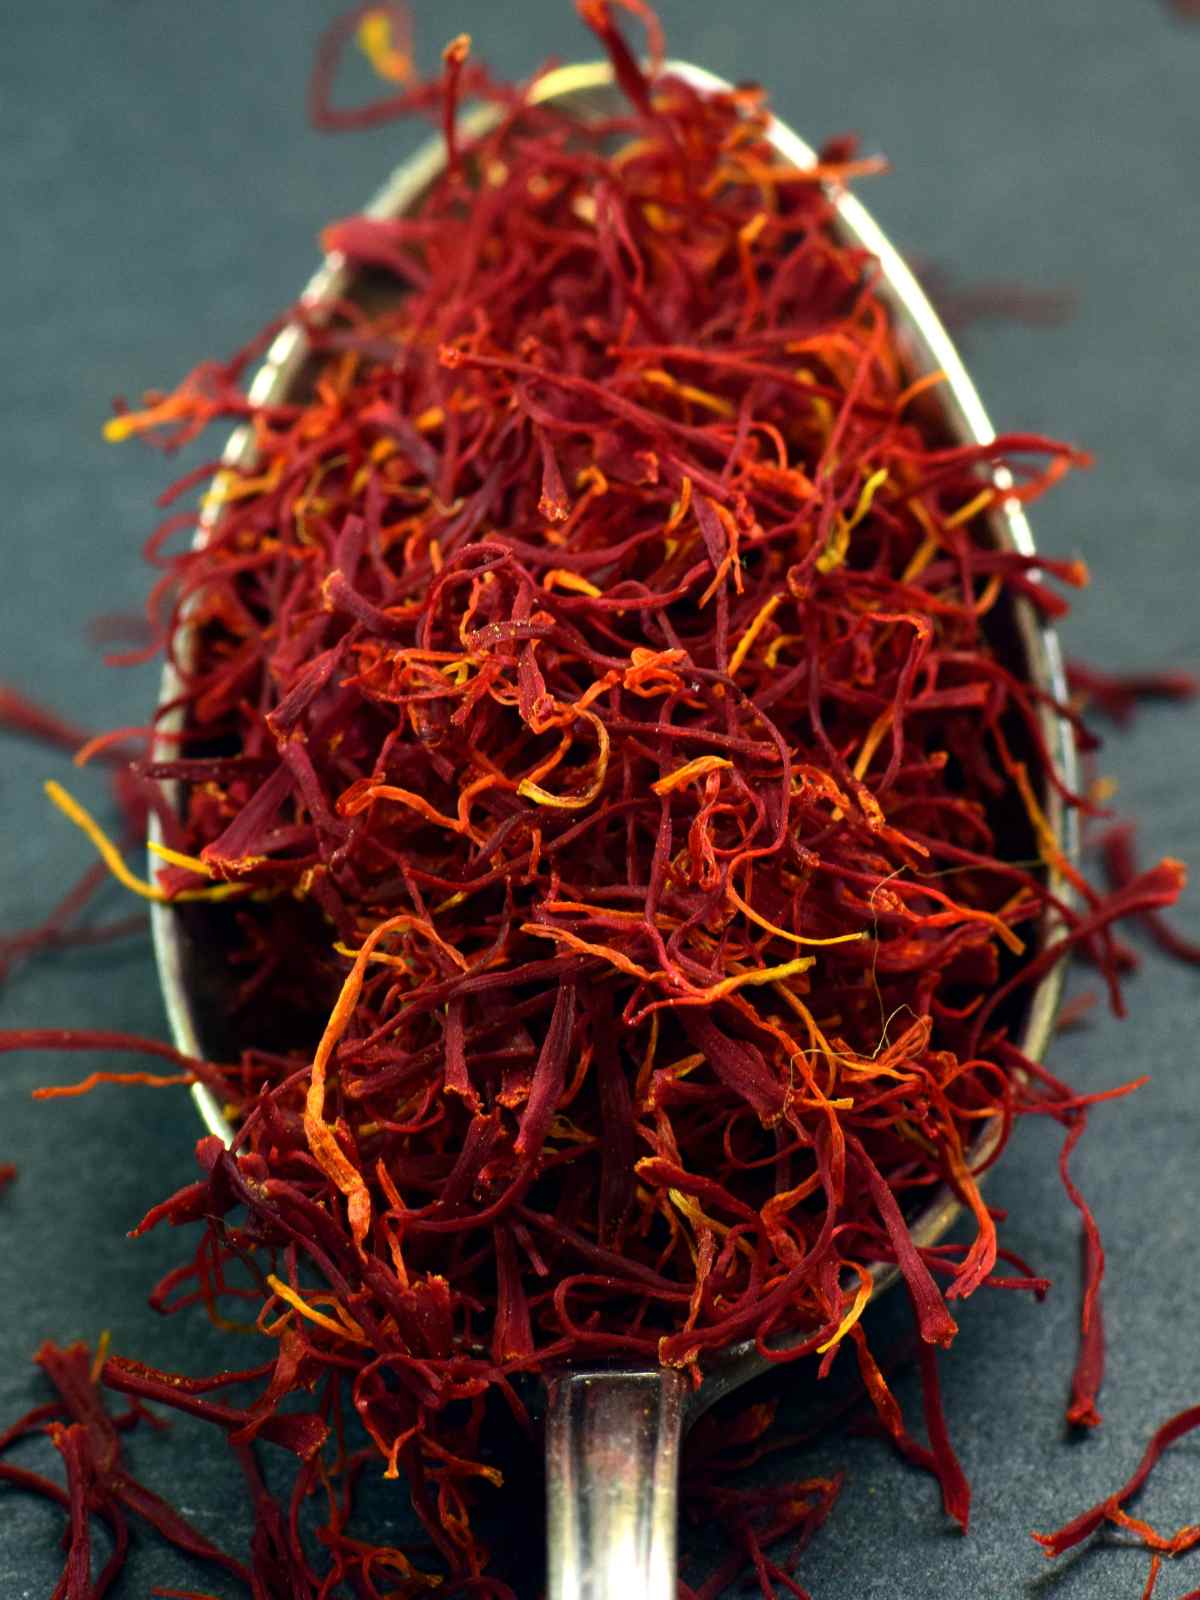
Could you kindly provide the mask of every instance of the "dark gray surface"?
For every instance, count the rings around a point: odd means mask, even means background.
[[[1199,663],[1197,375],[1200,371],[1200,37],[1150,0],[804,0],[673,0],[662,7],[673,51],[730,76],[765,79],[782,114],[811,140],[853,126],[898,169],[864,195],[898,242],[963,277],[1006,276],[1080,291],[1078,316],[1058,331],[982,327],[965,341],[968,361],[998,424],[1058,431],[1095,449],[1099,461],[1034,514],[1043,548],[1086,557],[1096,578],[1067,633],[1068,648],[1109,664]],[[11,0],[0,50],[0,168],[5,226],[0,675],[96,726],[142,720],[154,690],[148,674],[104,672],[83,636],[88,617],[141,602],[138,554],[164,466],[136,447],[112,450],[98,436],[111,394],[172,381],[198,357],[231,349],[309,275],[319,224],[358,205],[419,136],[415,128],[323,139],[304,127],[302,95],[314,34],[333,9],[317,0]],[[802,1568],[815,1599],[1042,1595],[1103,1600],[1140,1594],[1146,1557],[1116,1550],[1048,1569],[1027,1533],[1063,1521],[1124,1478],[1152,1424],[1200,1396],[1200,1289],[1196,1266],[1200,974],[1152,960],[1130,989],[1132,1021],[1100,1020],[1057,1044],[1053,1067],[1089,1089],[1150,1070],[1154,1081],[1131,1102],[1102,1109],[1077,1164],[1109,1244],[1110,1372],[1100,1433],[1069,1444],[1060,1418],[1074,1346],[1079,1238],[1053,1169],[1054,1130],[1024,1127],[988,1195],[1014,1213],[1008,1240],[1057,1281],[1047,1305],[986,1295],[968,1307],[944,1372],[948,1417],[977,1496],[969,1539],[947,1531],[932,1481],[901,1466],[882,1444],[830,1435],[785,1465],[805,1475],[845,1465],[847,1491]],[[0,1423],[43,1395],[28,1356],[42,1336],[92,1338],[108,1327],[119,1350],[194,1371],[252,1360],[193,1316],[160,1322],[143,1305],[146,1291],[183,1240],[123,1237],[147,1206],[188,1177],[196,1129],[182,1096],[109,1090],[82,1101],[34,1105],[30,1088],[82,1075],[81,1059],[13,1055],[0,1060],[0,1160],[17,1160],[22,1177],[0,1202]],[[0,1026],[64,1024],[164,1031],[146,938],[110,950],[64,955],[22,970],[0,997]],[[40,779],[66,773],[66,761],[5,741],[0,776],[0,926],[32,922],[87,859],[87,847],[42,801]],[[1200,863],[1200,711],[1153,710],[1103,758],[1144,827],[1144,847]],[[460,27],[499,69],[515,73],[551,51],[565,59],[593,53],[565,0],[532,0],[504,9],[480,0],[417,4],[427,59]],[[240,1544],[246,1523],[219,1444],[182,1426],[137,1448],[139,1466],[217,1538]],[[0,1598],[45,1597],[58,1569],[59,1513],[0,1488]],[[1177,1448],[1144,1504],[1166,1526],[1200,1518],[1200,1440]],[[138,1550],[119,1596],[145,1596],[154,1583],[224,1588],[154,1547]],[[1196,1561],[1163,1576],[1163,1600],[1200,1584]],[[1179,921],[1200,932],[1200,895],[1190,890]],[[375,1531],[384,1533],[394,1502],[374,1495]],[[898,1391],[916,1415],[916,1385],[909,1374]]]

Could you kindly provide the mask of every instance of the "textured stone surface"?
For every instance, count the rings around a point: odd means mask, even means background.
[[[982,326],[964,343],[997,425],[1043,428],[1091,445],[1100,459],[1035,514],[1035,530],[1047,551],[1085,556],[1096,578],[1066,636],[1069,649],[1110,664],[1200,663],[1197,586],[1200,185],[1200,38],[1152,0],[911,0],[671,1],[662,7],[674,51],[735,78],[763,77],[783,115],[811,139],[853,126],[897,165],[865,195],[898,242],[966,280],[1004,276],[1079,293],[1075,321],[1052,331]],[[419,137],[411,128],[324,139],[305,128],[301,98],[314,34],[332,8],[313,0],[13,0],[0,56],[0,185],[6,228],[0,675],[94,726],[142,720],[154,691],[150,674],[103,672],[83,634],[88,617],[140,604],[139,548],[165,468],[144,452],[103,446],[98,432],[111,395],[172,380],[199,356],[233,348],[308,276],[319,224],[358,205]],[[1124,1600],[1140,1593],[1145,1557],[1102,1550],[1049,1570],[1027,1534],[1064,1520],[1123,1479],[1152,1424],[1200,1396],[1200,1287],[1195,1270],[1200,974],[1153,960],[1131,988],[1132,1022],[1103,1019],[1057,1043],[1054,1068],[1090,1089],[1150,1070],[1153,1082],[1131,1102],[1101,1110],[1077,1166],[1109,1245],[1111,1357],[1103,1430],[1078,1444],[1065,1440],[1061,1414],[1074,1345],[1078,1230],[1053,1173],[1054,1130],[1025,1128],[990,1185],[989,1200],[1013,1211],[1009,1241],[1057,1281],[1046,1306],[998,1296],[969,1306],[944,1375],[950,1425],[977,1493],[969,1539],[947,1530],[931,1481],[901,1466],[882,1444],[830,1434],[775,1467],[803,1475],[845,1466],[846,1496],[803,1567],[816,1600],[1045,1596],[1047,1600]],[[119,1350],[192,1371],[250,1360],[195,1318],[158,1321],[143,1296],[180,1241],[123,1237],[147,1206],[188,1177],[196,1128],[181,1096],[108,1090],[83,1101],[33,1105],[31,1087],[78,1076],[80,1060],[5,1056],[0,1075],[0,1159],[19,1162],[21,1178],[0,1202],[0,1419],[15,1415],[42,1394],[28,1355],[43,1336],[93,1338],[108,1327]],[[54,1023],[158,1031],[165,1027],[145,938],[106,951],[66,954],[21,971],[0,998],[0,1026]],[[1144,826],[1144,847],[1200,862],[1200,710],[1152,710],[1103,757]],[[7,741],[0,774],[0,925],[32,922],[85,861],[88,848],[46,809],[38,783],[67,764]],[[566,0],[527,0],[506,10],[480,0],[419,0],[417,22],[427,61],[461,27],[500,70],[518,72],[540,56],[592,54]],[[137,1441],[139,1467],[213,1535],[240,1543],[246,1520],[219,1443],[180,1423],[168,1438]],[[58,1571],[58,1513],[0,1488],[0,1596],[42,1600]],[[1200,1441],[1177,1448],[1143,1504],[1171,1527],[1200,1511]],[[159,1549],[141,1548],[118,1595],[145,1596],[154,1583],[235,1592]],[[381,1485],[370,1513],[380,1535],[403,1514]],[[1200,1583],[1196,1564],[1163,1578],[1164,1598]],[[1191,890],[1180,921],[1200,931],[1200,896]],[[906,1406],[918,1404],[911,1374],[898,1383]],[[796,1422],[812,1396],[796,1378]],[[34,1444],[19,1457],[32,1466],[51,1452]]]

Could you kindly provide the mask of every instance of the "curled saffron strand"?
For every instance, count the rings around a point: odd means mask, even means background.
[[[1200,1427],[1200,1407],[1191,1407],[1173,1416],[1155,1431],[1146,1446],[1139,1464],[1128,1480],[1112,1494],[1052,1533],[1035,1533],[1033,1537],[1049,1558],[1059,1556],[1089,1538],[1106,1523],[1131,1531],[1145,1547],[1158,1554],[1178,1555],[1200,1544],[1200,1526],[1186,1524],[1173,1535],[1160,1535],[1147,1523],[1130,1518],[1124,1509],[1127,1503],[1141,1492],[1163,1453],[1178,1440]],[[1149,1588],[1157,1571],[1156,1566],[1148,1583]]]

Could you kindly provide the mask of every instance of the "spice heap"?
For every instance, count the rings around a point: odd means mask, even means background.
[[[351,19],[396,95],[363,113],[332,109],[328,88],[346,24],[322,55],[317,120],[337,126],[423,107],[441,120],[448,164],[404,218],[334,224],[323,241],[359,270],[363,293],[294,311],[312,350],[310,382],[295,394],[256,405],[240,381],[274,329],[226,364],[204,363],[175,391],[119,411],[109,437],[144,435],[168,450],[235,418],[251,430],[253,465],[191,474],[167,498],[206,488],[204,543],[169,555],[200,513],[175,508],[147,547],[161,573],[150,612],[180,676],[178,750],[162,748],[134,763],[167,840],[154,883],[141,883],[63,791],[52,793],[149,898],[201,906],[227,952],[224,1006],[246,1047],[235,1065],[179,1061],[216,1091],[238,1131],[198,1145],[201,1175],[144,1219],[198,1228],[196,1254],[156,1292],[160,1307],[203,1300],[216,1312],[233,1263],[250,1261],[261,1300],[258,1328],[275,1343],[253,1371],[206,1380],[98,1363],[103,1383],[130,1396],[206,1416],[230,1432],[245,1469],[253,1437],[275,1438],[303,1459],[295,1503],[329,1494],[324,1579],[259,1477],[255,1594],[408,1594],[447,1574],[445,1593],[511,1592],[488,1572],[471,1509],[500,1473],[484,1457],[485,1400],[526,1417],[514,1379],[553,1363],[619,1355],[700,1376],[711,1351],[788,1336],[778,1360],[814,1355],[827,1371],[844,1344],[859,1364],[881,1422],[903,1450],[939,1476],[947,1508],[966,1526],[970,1494],[940,1418],[934,1350],[955,1334],[951,1303],[988,1282],[1039,1290],[1031,1272],[1000,1276],[996,1225],[978,1191],[980,1130],[992,1129],[988,1163],[1023,1113],[1055,1116],[1067,1129],[1064,1180],[1090,1229],[1085,1336],[1069,1415],[1096,1422],[1102,1360],[1098,1291],[1104,1257],[1085,1205],[1065,1169],[1091,1103],[1027,1060],[1013,1041],[1022,998],[1068,948],[1079,947],[1102,969],[1118,1008],[1121,953],[1112,924],[1169,904],[1183,876],[1175,862],[1100,895],[1063,859],[1047,799],[1083,803],[1065,787],[1045,745],[1046,696],[1004,650],[1014,602],[1062,614],[1046,579],[1077,584],[1078,566],[995,548],[996,470],[1029,501],[1081,459],[1079,452],[1037,436],[948,443],[937,428],[936,376],[912,381],[877,289],[873,258],[838,241],[838,185],[876,165],[843,140],[800,171],[773,154],[761,91],[704,92],[666,73],[652,16],[648,68],[640,66],[602,0],[578,7],[607,50],[628,105],[587,128],[527,91],[494,84],[457,39],[434,82],[418,82],[396,32],[404,20],[379,7]],[[344,1534],[342,1413],[352,1404],[389,1476],[405,1477],[431,1551],[376,1550]],[[925,1382],[930,1448],[908,1433],[860,1323],[877,1263],[896,1263],[912,1296]],[[750,1505],[725,1491],[740,1550],[767,1594],[804,1591],[762,1545],[817,1526],[836,1484]],[[73,1523],[128,1502],[96,1414],[59,1426]],[[905,1222],[944,1183],[975,1216],[969,1245],[918,1250]],[[259,1382],[258,1399],[239,1411],[201,1397],[237,1379]],[[494,124],[467,133],[456,107],[465,92],[492,101]],[[279,1414],[289,1397],[315,1391],[316,1411]],[[88,1366],[78,1351],[53,1355],[54,1370]],[[105,1043],[11,1034],[6,1043]]]

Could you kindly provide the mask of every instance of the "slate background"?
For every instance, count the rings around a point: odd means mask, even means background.
[[[764,78],[782,115],[813,141],[850,126],[896,164],[865,196],[895,240],[965,280],[1001,276],[1079,293],[1075,320],[1055,330],[983,325],[963,343],[995,422],[1064,434],[1094,448],[1099,462],[1035,512],[1044,549],[1086,557],[1096,580],[1065,633],[1069,649],[1110,665],[1200,664],[1196,379],[1200,368],[1200,32],[1148,0],[822,0],[664,0],[671,48],[732,78]],[[0,402],[0,676],[96,727],[142,720],[154,694],[150,673],[105,671],[84,634],[90,616],[141,604],[138,547],[167,472],[146,451],[105,447],[98,432],[112,395],[172,381],[199,356],[231,350],[308,277],[319,224],[360,204],[419,137],[414,127],[332,139],[308,131],[301,103],[313,39],[334,8],[319,0],[8,0],[0,53],[0,204],[5,221]],[[1132,1022],[1099,1019],[1056,1044],[1053,1067],[1091,1089],[1149,1070],[1154,1081],[1131,1102],[1102,1110],[1077,1165],[1110,1246],[1110,1372],[1100,1433],[1071,1443],[1060,1422],[1076,1314],[1078,1232],[1053,1170],[1054,1131],[1023,1127],[988,1196],[1015,1213],[1009,1241],[1057,1280],[1046,1306],[1002,1295],[971,1303],[945,1368],[946,1410],[977,1496],[970,1538],[948,1531],[931,1480],[902,1467],[882,1444],[829,1434],[779,1465],[807,1476],[843,1464],[850,1474],[841,1506],[806,1558],[803,1577],[817,1599],[959,1600],[962,1595],[1104,1600],[1140,1594],[1146,1557],[1100,1550],[1049,1569],[1027,1534],[1063,1521],[1123,1480],[1152,1424],[1200,1396],[1200,1293],[1196,1265],[1200,974],[1152,959],[1131,989]],[[183,1097],[109,1090],[82,1101],[33,1104],[34,1085],[81,1076],[81,1059],[21,1055],[0,1062],[0,1158],[18,1161],[22,1176],[0,1202],[0,1418],[7,1420],[43,1395],[28,1355],[43,1336],[94,1338],[109,1327],[116,1348],[182,1370],[251,1361],[195,1318],[155,1319],[143,1299],[179,1240],[124,1238],[145,1207],[188,1178],[196,1126]],[[0,996],[0,1026],[55,1024],[164,1031],[147,938],[62,956],[21,969]],[[0,763],[0,927],[33,922],[87,860],[87,847],[42,801],[40,780],[67,774],[67,762],[10,739]],[[1172,851],[1200,868],[1200,708],[1150,710],[1104,756],[1152,851]],[[532,0],[503,9],[481,0],[417,1],[417,22],[428,60],[461,27],[498,69],[517,74],[539,57],[594,54],[565,0]],[[136,1442],[135,1464],[215,1536],[238,1546],[248,1530],[218,1442],[185,1425]],[[59,1513],[0,1487],[0,1596],[46,1597],[58,1572]],[[1176,1448],[1143,1504],[1166,1527],[1200,1515],[1200,1439]],[[145,1596],[156,1583],[234,1591],[157,1547],[140,1546],[115,1597]],[[378,1531],[403,1523],[396,1500],[378,1485],[370,1514]],[[1196,1562],[1163,1575],[1162,1600],[1200,1584]],[[1200,895],[1190,890],[1179,921],[1200,933]],[[513,1503],[510,1526],[537,1515],[526,1496]],[[16,1456],[32,1467],[52,1454],[37,1443]],[[918,1404],[911,1373],[898,1386],[906,1406]]]

